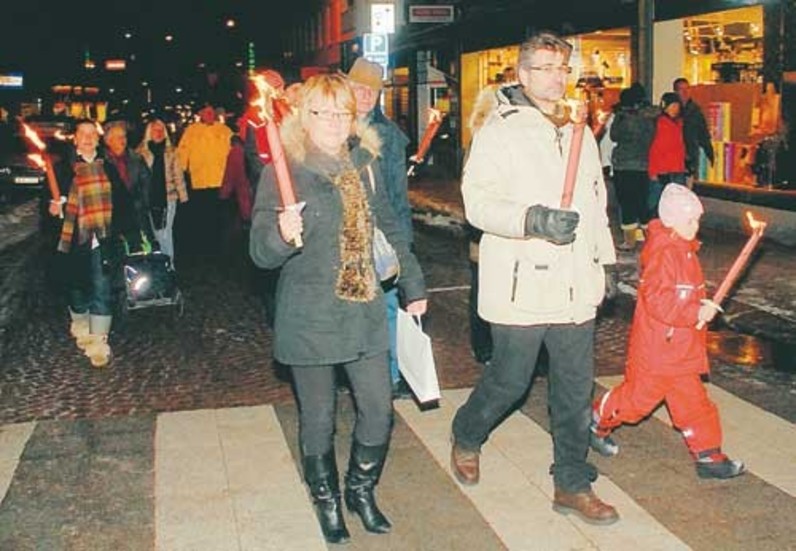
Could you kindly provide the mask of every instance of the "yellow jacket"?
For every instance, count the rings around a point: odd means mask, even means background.
[[[199,189],[220,188],[223,178],[232,132],[226,125],[219,123],[209,125],[199,122],[190,125],[185,131],[179,143],[177,150],[178,159],[181,167],[190,173],[192,189]]]

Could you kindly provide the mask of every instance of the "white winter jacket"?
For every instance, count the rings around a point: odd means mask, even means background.
[[[525,238],[526,209],[537,204],[559,209],[573,127],[572,123],[558,129],[514,87],[498,90],[498,105],[474,138],[469,158],[464,170],[462,189],[467,220],[474,226],[484,231],[480,247],[480,269],[479,313],[484,319],[494,323],[522,326],[540,324],[582,323],[595,317],[597,307],[603,299],[605,284],[604,265],[617,262],[606,212],[606,192],[597,145],[590,129],[585,131],[572,207],[581,215],[573,244],[558,246],[539,238]]]

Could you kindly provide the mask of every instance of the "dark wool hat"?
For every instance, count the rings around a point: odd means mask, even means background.
[[[662,109],[666,109],[670,105],[673,103],[681,104],[680,99],[677,93],[671,92],[667,92],[662,95],[660,105]]]

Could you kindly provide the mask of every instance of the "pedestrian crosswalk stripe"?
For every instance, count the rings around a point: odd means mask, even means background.
[[[481,481],[478,486],[461,488],[509,549],[580,549],[589,548],[618,550],[653,549],[689,549],[686,545],[652,517],[626,494],[604,476],[597,480],[595,490],[601,497],[619,509],[622,520],[613,526],[599,527],[588,525],[573,517],[564,517],[552,511],[553,484],[547,470],[552,460],[552,444],[549,434],[521,413],[515,413],[496,429],[483,449],[481,457]],[[395,402],[397,411],[443,468],[452,476],[449,465],[451,421],[456,409],[465,401],[470,390],[444,391],[438,410],[420,412],[412,402]]]
[[[278,549],[324,550],[326,546],[273,408],[269,406],[248,407],[168,413],[158,415],[155,454],[155,495],[156,549],[166,551],[185,549],[241,550]]]
[[[724,441],[722,450],[732,458],[739,459],[745,462],[748,469],[758,477],[796,498],[796,475],[793,470],[793,466],[796,462],[796,428],[793,424],[774,415],[711,384],[706,384],[711,399],[718,405]],[[607,388],[612,388],[622,382],[623,376],[598,377],[597,382]],[[659,407],[654,416],[671,426],[671,420],[665,407]]]
[[[19,463],[20,457],[35,427],[36,422],[28,422],[26,423],[4,425],[0,426],[0,502],[4,501],[3,500]]]

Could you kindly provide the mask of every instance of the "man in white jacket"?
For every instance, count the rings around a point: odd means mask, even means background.
[[[564,514],[573,513],[592,524],[611,524],[620,518],[614,508],[596,497],[590,485],[596,478],[596,469],[585,461],[589,446],[590,405],[594,374],[593,348],[596,311],[606,292],[605,266],[617,262],[606,214],[606,193],[597,144],[590,130],[586,127],[571,209],[560,209],[564,180],[573,131],[569,110],[562,101],[566,87],[571,46],[553,33],[539,33],[521,44],[518,67],[519,85],[504,87],[497,92],[497,106],[474,139],[464,172],[462,189],[468,222],[484,232],[480,247],[479,315],[493,325],[494,357],[466,403],[458,411],[453,422],[452,470],[461,484],[478,484],[480,449],[494,427],[524,395],[530,383],[540,348],[544,343],[550,355],[549,400],[554,451],[553,475],[555,486],[554,510]]]

